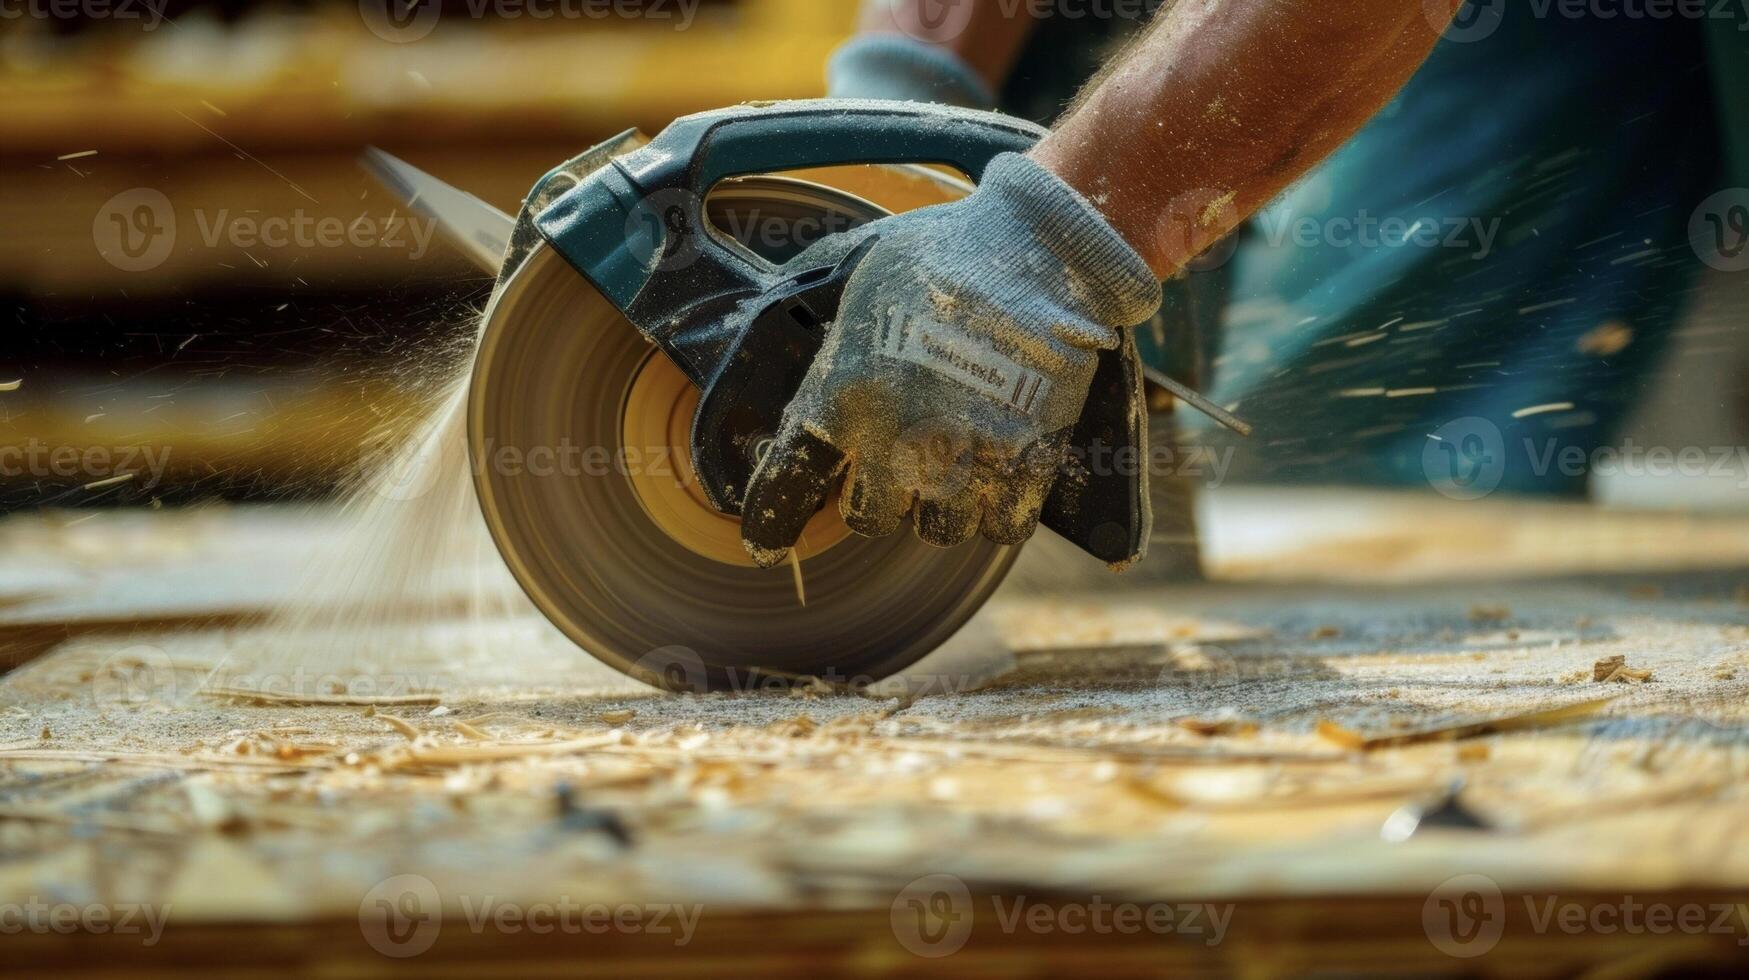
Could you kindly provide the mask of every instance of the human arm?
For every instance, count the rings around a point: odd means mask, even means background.
[[[1429,54],[1445,24],[1423,3],[1385,0],[1182,0],[1158,17],[1147,32],[1088,86],[1067,115],[1029,155],[1089,199],[1162,278],[1171,276],[1341,145],[1390,99]],[[1449,18],[1463,0],[1438,0]]]

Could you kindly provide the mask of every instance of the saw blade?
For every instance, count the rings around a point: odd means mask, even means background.
[[[515,225],[515,219],[475,196],[452,186],[438,178],[378,148],[369,147],[359,159],[364,168],[396,194],[411,211],[433,220],[444,237],[482,270],[496,274],[505,259]]]
[[[849,685],[889,676],[939,646],[978,610],[1004,577],[1018,550],[979,541],[948,550],[929,547],[908,531],[875,540],[854,535],[805,555],[795,567],[760,569],[684,538],[688,523],[657,515],[641,482],[686,479],[684,427],[658,445],[628,445],[628,434],[665,430],[625,413],[673,410],[648,404],[648,370],[672,367],[608,301],[549,248],[538,247],[507,276],[486,312],[469,398],[468,429],[475,483],[486,525],[514,575],[542,612],[579,646],[622,671],[674,690],[734,690],[772,679],[815,677]],[[798,193],[814,195],[817,211],[831,210],[844,194],[793,180],[753,178],[737,181],[729,198],[751,219],[795,213]],[[712,510],[699,521],[733,522]]]

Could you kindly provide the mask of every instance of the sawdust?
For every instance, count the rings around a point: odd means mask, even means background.
[[[1653,679],[1653,671],[1638,669],[1627,666],[1625,655],[1618,654],[1600,659],[1593,665],[1592,680],[1601,683],[1643,683]]]
[[[339,669],[393,676],[403,672],[396,646],[405,639],[401,624],[409,622],[500,620],[534,616],[533,607],[511,577],[483,525],[474,490],[465,435],[466,377],[458,377],[423,419],[403,421],[382,452],[365,457],[338,516],[339,528],[309,561],[299,585],[275,615],[269,643],[248,650],[249,663],[231,667],[321,674]],[[478,645],[452,654],[463,663],[492,657],[489,646]],[[322,692],[293,691],[287,697],[318,697]]]
[[[1555,708],[1421,729],[1400,734],[1364,735],[1327,720],[1318,721],[1317,731],[1320,736],[1343,747],[1359,751],[1368,751],[1389,747],[1398,747],[1433,741],[1452,741],[1485,735],[1559,725],[1590,717],[1611,702],[1614,698],[1600,698]]]
[[[1619,353],[1631,343],[1634,337],[1632,328],[1620,321],[1612,320],[1603,323],[1579,337],[1575,345],[1578,352],[1599,357],[1609,357]]]
[[[1511,619],[1511,609],[1502,605],[1473,605],[1469,611],[1469,619],[1475,623],[1502,623]]]
[[[1749,739],[1743,682],[1715,677],[1745,650],[1744,609],[1729,602],[1741,572],[1635,577],[1667,584],[1664,598],[1624,605],[1620,578],[1429,586],[1315,582],[1329,554],[1275,569],[1295,584],[1090,585],[1078,595],[999,594],[962,662],[926,665],[925,676],[979,678],[884,701],[817,690],[802,696],[655,696],[525,622],[446,616],[378,632],[408,690],[359,692],[355,680],[382,677],[374,663],[288,687],[229,679],[273,629],[176,627],[140,653],[138,636],[89,634],[10,674],[0,688],[0,762],[17,793],[0,812],[0,835],[13,852],[37,855],[13,876],[0,864],[0,898],[46,877],[100,895],[149,871],[164,881],[158,842],[175,842],[175,895],[193,894],[191,875],[240,863],[264,898],[226,892],[231,913],[349,919],[372,884],[412,868],[449,894],[700,897],[763,909],[820,903],[887,909],[895,891],[922,873],[1130,894],[1270,895],[1352,889],[1421,894],[1454,873],[1486,873],[1502,882],[1609,884],[1733,880],[1746,872],[1740,813]],[[1392,812],[1434,796],[1461,774],[1464,803],[1514,833],[1465,833],[1459,846],[1432,834],[1387,847],[1377,836]],[[1658,674],[1658,684],[1615,686],[1609,710],[1514,730],[1509,719],[1571,708],[1580,692],[1555,680],[1616,654]],[[403,719],[412,737],[384,720],[395,705],[308,704],[203,696],[202,689],[399,697],[440,690],[452,714]],[[139,696],[99,698],[105,688],[155,665],[164,670]],[[1359,753],[1317,734],[1320,720],[1383,744]],[[1513,635],[1468,613],[1511,598]],[[1043,582],[1059,559],[1042,548],[1030,580]],[[1510,730],[1459,738],[1463,728],[1505,724]],[[1497,523],[1492,547],[1517,535]],[[98,840],[103,867],[83,862]]]

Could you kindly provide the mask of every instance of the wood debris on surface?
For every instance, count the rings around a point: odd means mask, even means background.
[[[1654,679],[1652,670],[1634,668],[1627,665],[1625,655],[1618,654],[1600,659],[1593,665],[1592,680],[1601,683],[1643,683]]]
[[[1666,597],[1617,616],[1621,585],[1567,579],[1516,584],[1509,613],[1443,587],[1318,582],[1125,586],[1050,598],[1010,590],[992,602],[990,644],[923,675],[980,678],[885,699],[824,689],[792,694],[669,696],[639,687],[525,622],[411,623],[390,642],[364,649],[339,676],[357,697],[323,680],[284,688],[232,680],[286,667],[254,663],[272,630],[229,623],[78,633],[0,681],[0,836],[27,833],[30,846],[0,852],[0,902],[53,879],[58,887],[99,896],[129,881],[176,881],[224,853],[243,862],[265,898],[226,894],[230,912],[274,921],[351,921],[368,890],[394,873],[420,873],[447,895],[713,901],[753,910],[872,909],[886,917],[898,891],[924,874],[951,873],[977,889],[1096,890],[1107,896],[1421,896],[1454,874],[1488,874],[1505,889],[1583,883],[1642,889],[1749,881],[1749,834],[1740,817],[1749,778],[1749,681],[1734,650],[1749,649],[1749,610],[1722,601],[1700,615]],[[1381,836],[1392,816],[1436,797],[1461,777],[1464,804],[1507,832],[1426,828],[1393,843]],[[1620,657],[1619,668],[1656,671],[1658,681],[1560,705],[1563,675]],[[1665,595],[1734,594],[1741,572],[1693,574]],[[136,690],[118,682],[168,663],[165,683]],[[1339,645],[1313,642],[1323,623],[1341,624]],[[105,849],[101,871],[87,862],[94,836]],[[1475,626],[1510,618],[1517,636]]]
[[[261,705],[306,706],[371,706],[375,707],[394,706],[434,705],[441,703],[442,697],[439,693],[399,695],[336,695],[289,693],[219,687],[207,687],[200,690],[202,696],[226,699]]]
[[[1343,747],[1363,751],[1437,741],[1453,741],[1484,735],[1555,726],[1590,717],[1610,703],[1615,698],[1605,697],[1554,708],[1485,719],[1430,727],[1402,733],[1366,735],[1353,731],[1329,720],[1320,720],[1316,729],[1320,736]]]

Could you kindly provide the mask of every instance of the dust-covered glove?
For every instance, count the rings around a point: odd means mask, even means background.
[[[829,97],[941,103],[976,109],[994,109],[995,95],[978,73],[951,51],[899,34],[864,34],[849,40],[834,53],[827,66]]]
[[[992,161],[978,189],[961,201],[908,212],[827,239],[792,261],[798,267],[831,265],[870,235],[877,237],[847,282],[836,321],[750,482],[742,507],[742,540],[755,561],[768,566],[782,560],[841,472],[846,476],[839,511],[852,531],[871,536],[893,533],[915,508],[915,526],[922,540],[946,548],[981,533],[996,543],[1018,544],[1032,535],[1087,397],[1099,350],[1117,347],[1121,329],[1146,321],[1161,301],[1160,283],[1146,263],[1085,199],[1050,172],[1023,155],[1005,154]]]

